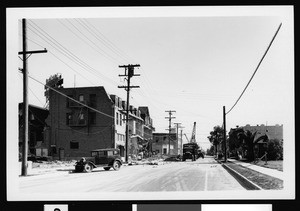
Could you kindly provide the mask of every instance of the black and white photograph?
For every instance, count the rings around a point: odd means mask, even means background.
[[[295,199],[295,124],[294,73],[294,21],[293,6],[176,6],[170,7],[73,7],[7,8],[7,79],[7,141],[7,201],[74,200],[178,200]]]

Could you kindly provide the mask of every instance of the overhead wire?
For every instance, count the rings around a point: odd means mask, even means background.
[[[98,77],[101,77],[101,79],[105,79],[111,83],[112,83],[116,84],[117,83],[106,76],[102,74],[98,71],[89,65],[61,44],[55,39],[42,29],[33,22],[31,21],[27,23],[32,27],[28,27],[31,31],[59,52],[72,61],[83,69],[87,70],[90,73]],[[35,25],[35,26],[33,25],[34,23]]]
[[[282,24],[281,22],[276,32],[267,48],[267,49],[263,55],[263,56],[257,66],[254,72],[251,77],[246,86],[243,90],[242,92],[234,104],[229,110],[226,114],[226,115],[231,112],[231,111],[236,105],[243,95],[253,78],[257,71],[260,66],[260,65],[265,57],[272,44],[280,29],[282,25]]]
[[[92,45],[86,41],[87,40],[81,38],[78,34],[73,32],[74,35],[76,36],[92,48],[97,52],[108,59],[112,62],[116,64],[119,64],[119,61],[107,54],[106,56],[106,54],[102,49],[98,47],[98,45],[82,32],[84,30],[79,30],[79,28],[68,19],[65,19],[69,24],[73,26],[73,28],[83,36],[90,42],[92,43]],[[63,23],[62,22],[61,20],[57,20],[61,23],[68,29],[72,32],[72,29],[71,29]]]
[[[115,117],[113,116],[100,111],[85,104],[68,96],[61,92],[41,82],[33,77],[29,75],[28,76],[28,77],[40,84],[47,87],[48,88],[61,95],[77,103],[98,113],[113,119],[115,119]],[[140,130],[136,128],[136,130],[142,133],[149,135],[150,135],[152,134],[144,133],[146,132]]]
[[[79,72],[64,61],[55,54],[52,52],[53,51],[48,49],[47,52],[51,55],[53,56],[58,60],[64,64],[76,73],[89,82],[95,85],[95,83],[90,80],[83,75]],[[34,43],[39,46],[43,48],[45,47],[40,43],[37,43],[39,42],[33,40],[27,36],[27,40],[33,43]]]
[[[74,19],[82,26],[94,37],[100,42],[103,43],[104,46],[117,55],[126,61],[128,59],[126,58],[114,48],[110,45],[109,44],[109,43],[98,35],[97,32],[94,31],[91,27],[87,21],[87,23],[85,22],[81,19]]]
[[[125,52],[119,48],[112,42],[91,23],[86,19],[79,19],[83,22],[84,22],[92,28],[94,29],[95,34],[97,34],[99,38],[109,45],[111,48],[120,53],[118,53],[118,54],[125,58],[127,58],[128,61],[132,61],[136,60],[131,57]]]

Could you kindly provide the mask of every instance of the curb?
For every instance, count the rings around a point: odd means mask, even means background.
[[[245,177],[233,169],[231,168],[227,165],[219,161],[216,161],[221,164],[222,164],[222,167],[230,173],[242,186],[248,190],[263,190],[263,188],[262,188]]]

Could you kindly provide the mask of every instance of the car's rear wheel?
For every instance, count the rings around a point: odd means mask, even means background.
[[[84,167],[83,171],[87,173],[90,173],[92,171],[93,167],[89,164],[85,164]]]
[[[116,170],[116,171],[120,169],[121,165],[122,164],[118,161],[114,161],[113,165],[113,169]]]
[[[104,167],[104,171],[105,169],[106,171],[110,170],[110,167]]]

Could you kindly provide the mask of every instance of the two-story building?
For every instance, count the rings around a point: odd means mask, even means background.
[[[166,155],[177,155],[179,154],[178,147],[178,141],[176,137],[176,133],[153,133],[153,137],[152,148],[153,154]]]

